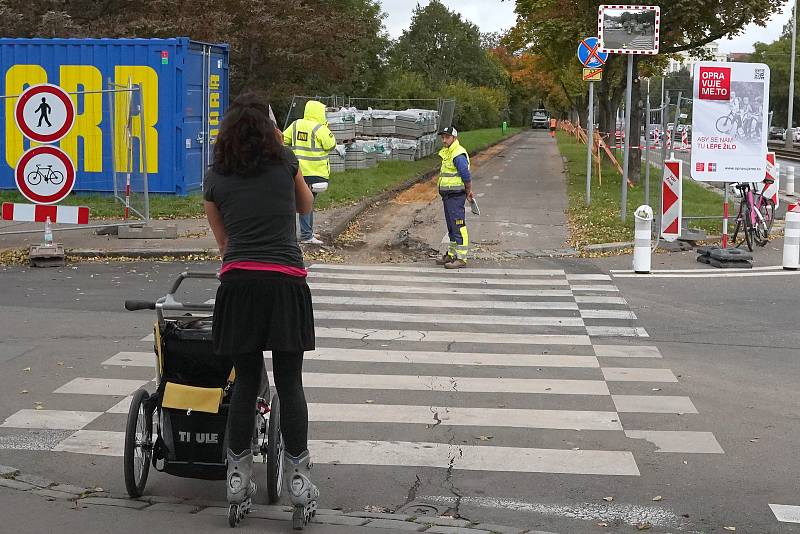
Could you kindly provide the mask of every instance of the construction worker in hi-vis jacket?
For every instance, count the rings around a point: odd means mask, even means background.
[[[448,250],[436,263],[448,269],[458,269],[466,267],[469,242],[468,232],[465,221],[465,202],[473,200],[472,181],[470,170],[470,160],[467,151],[460,144],[458,138],[458,131],[450,125],[439,132],[444,146],[439,152],[442,162],[438,182],[439,192],[443,202],[444,211],[450,242]]]

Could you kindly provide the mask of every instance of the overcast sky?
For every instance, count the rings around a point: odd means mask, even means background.
[[[503,31],[513,26],[515,22],[514,1],[486,0],[441,0],[448,8],[459,13],[466,19],[474,23],[484,32]],[[723,52],[749,52],[757,41],[772,42],[779,36],[785,23],[789,20],[791,0],[787,0],[784,5],[783,14],[775,15],[766,28],[754,25],[748,26],[743,34],[731,40],[723,40],[720,44]],[[396,38],[409,26],[413,10],[417,4],[426,5],[430,0],[380,0],[384,10],[388,15],[385,24],[391,37]]]

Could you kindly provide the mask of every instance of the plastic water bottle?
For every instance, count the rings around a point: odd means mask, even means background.
[[[48,216],[45,223],[44,238],[44,245],[53,245],[53,238],[52,225],[50,217]]]

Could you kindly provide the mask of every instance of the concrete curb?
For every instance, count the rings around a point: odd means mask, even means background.
[[[359,201],[355,210],[347,217],[342,220],[337,222],[333,226],[324,236],[332,242],[338,238],[354,220],[366,211],[369,207],[378,202],[384,201],[418,184],[429,180],[438,174],[438,169],[434,169],[421,175],[418,175],[402,183],[371,197]],[[478,155],[501,143],[507,142],[517,137],[526,130],[524,130],[490,144],[486,147],[477,151],[473,151],[469,153],[470,157]]]
[[[145,496],[135,499],[119,495],[112,495],[101,488],[85,488],[68,484],[59,484],[35,475],[22,473],[18,468],[0,465],[0,487],[37,495],[49,501],[72,501],[77,506],[108,506],[140,511],[166,512],[201,515],[227,516],[227,503],[211,501],[205,502],[173,497]],[[495,533],[532,534],[556,534],[547,532],[495,525],[489,525],[451,517],[418,516],[403,514],[367,512],[345,512],[333,509],[319,509],[312,523],[320,524],[371,527],[377,532],[384,532],[388,528],[436,534],[454,533],[463,534],[491,534]],[[259,520],[290,521],[292,507],[280,505],[254,505],[247,521]],[[26,479],[31,482],[24,482],[20,479]]]
[[[67,249],[65,254],[69,257],[89,258],[96,257],[116,258],[125,257],[150,259],[164,256],[178,258],[183,258],[196,255],[218,255],[218,251],[214,249],[200,248],[195,249],[191,248],[159,249],[144,249],[133,248],[129,249],[118,249],[114,250],[94,249]]]

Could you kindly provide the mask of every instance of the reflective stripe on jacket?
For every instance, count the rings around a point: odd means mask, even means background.
[[[468,152],[462,147],[457,138],[450,147],[444,147],[439,151],[439,155],[442,159],[441,167],[438,182],[438,187],[440,191],[465,191],[465,185],[455,165],[454,160],[458,156],[462,155],[466,156],[469,167],[470,163]]]
[[[300,162],[300,169],[304,176],[316,176],[326,179],[330,176],[330,167],[328,154],[336,145],[336,139],[327,126],[327,121],[325,117],[325,106],[320,101],[310,101],[305,104],[304,118],[294,121],[283,133],[284,141],[292,150]]]

